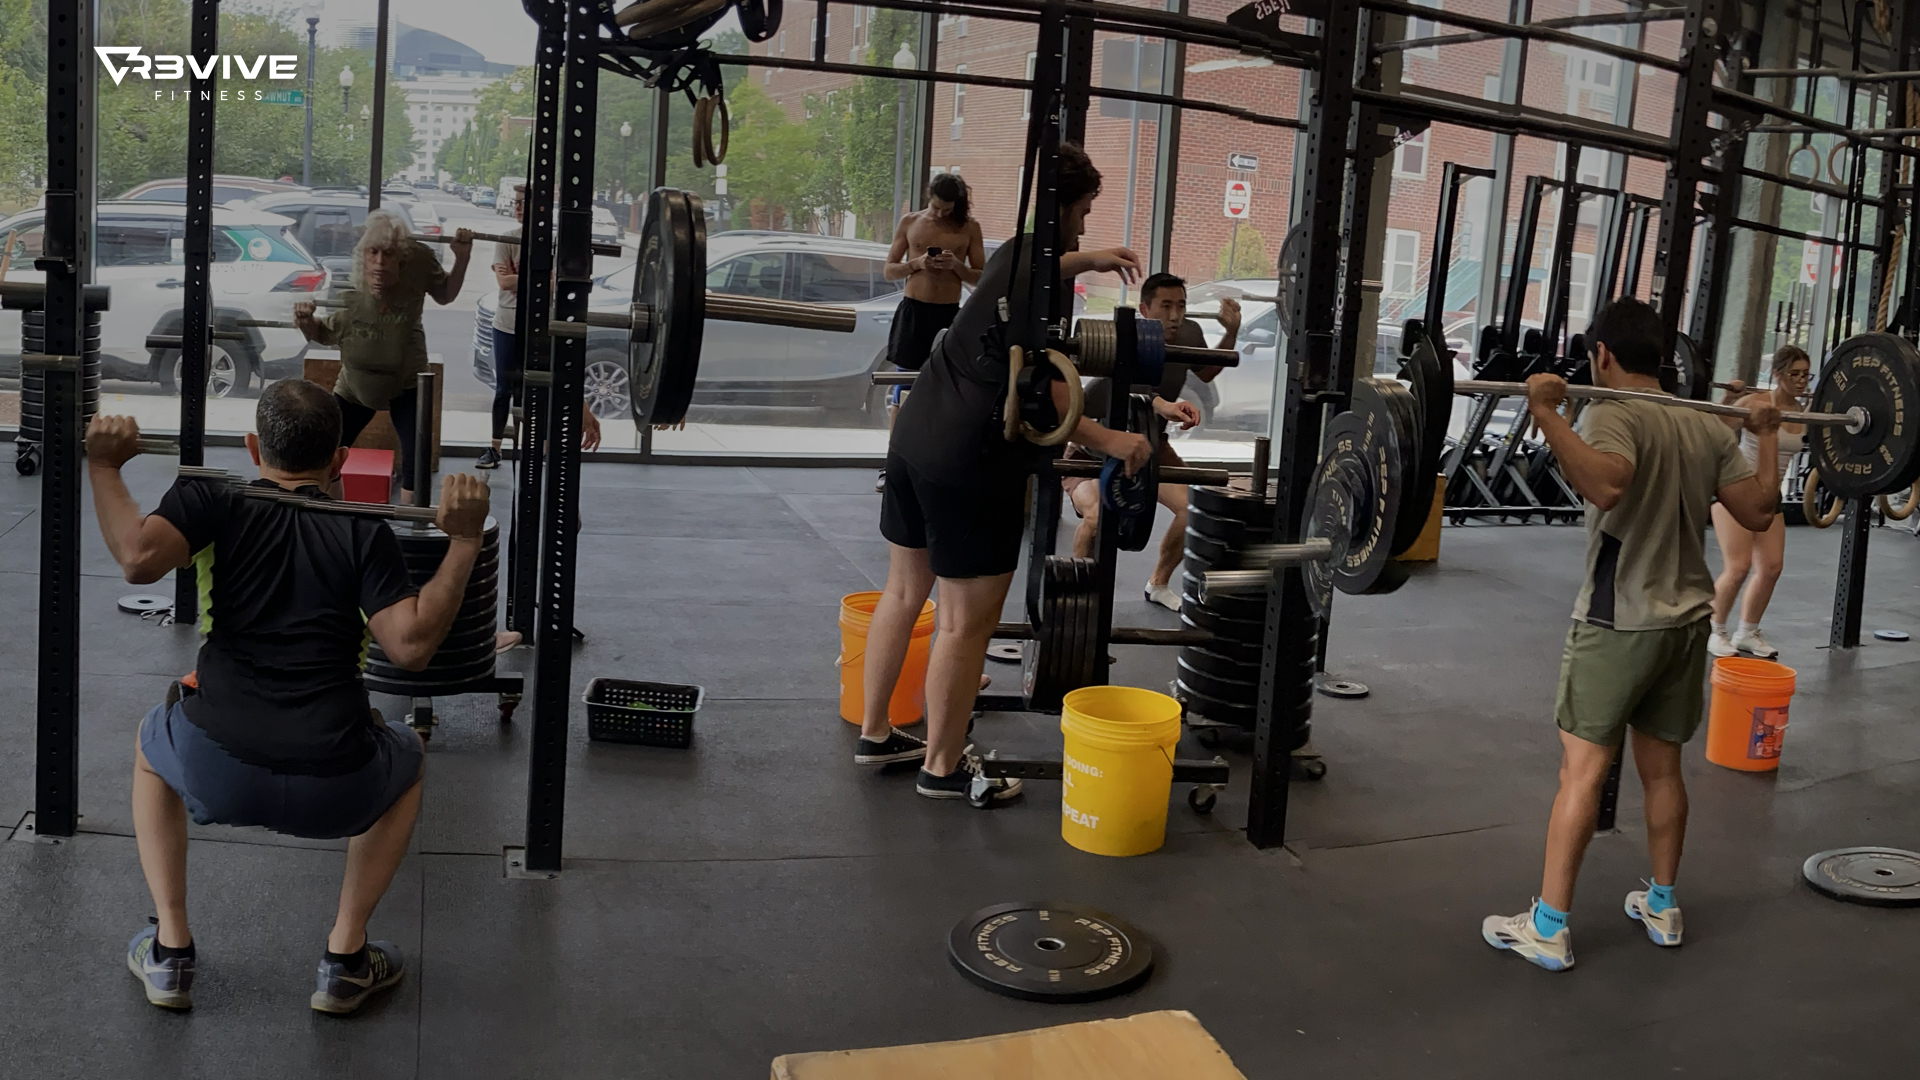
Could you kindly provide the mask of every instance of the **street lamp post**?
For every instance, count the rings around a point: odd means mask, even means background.
[[[304,128],[302,184],[311,186],[311,168],[313,120],[314,66],[318,17],[309,16],[306,20],[309,33],[309,48],[307,68],[307,83],[304,98]]]
[[[349,113],[350,90],[354,82],[354,75],[350,64],[342,67],[338,79],[338,83],[342,90],[342,113],[344,119]]]
[[[629,121],[623,121],[619,129],[619,133],[622,140],[622,165],[620,181],[622,192],[629,206],[628,229],[637,229],[634,208],[637,204],[633,198],[629,183],[630,149],[630,139],[633,129]]]
[[[902,193],[903,154],[905,114],[905,81],[896,81],[896,133],[893,194],[893,217],[889,225],[889,232],[902,216],[904,199]],[[904,40],[892,60],[892,66],[897,70],[912,70],[917,62],[915,56]]]

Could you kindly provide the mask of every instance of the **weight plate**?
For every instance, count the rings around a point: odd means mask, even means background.
[[[645,307],[649,329],[630,336],[629,377],[632,413],[636,422],[644,424],[677,424],[684,419],[697,375],[704,328],[705,220],[682,191],[663,187],[651,192],[641,237],[632,301]]]
[[[1893,642],[1905,642],[1910,640],[1909,633],[1902,631],[1887,629],[1873,630],[1873,637],[1878,640]]]
[[[1022,660],[1023,651],[1020,642],[1003,642],[989,644],[986,655],[988,659],[1000,662],[1018,663]]]
[[[1677,332],[1675,341],[1674,364],[1676,383],[1674,392],[1683,397],[1698,400],[1708,400],[1712,393],[1712,365],[1710,361],[1702,362],[1696,344],[1685,332]]]
[[[1308,244],[1305,223],[1300,223],[1290,230],[1283,242],[1277,261],[1276,309],[1279,321],[1290,336],[1300,333],[1295,291],[1302,264],[1306,260]]]
[[[949,959],[969,979],[994,992],[1028,1000],[1063,1003],[1095,1001],[1123,993],[1146,981],[1154,959],[1153,947],[1136,929],[1109,914],[1081,905],[1052,902],[1024,902],[993,905],[975,912],[956,924],[949,936]]]
[[[1920,906],[1920,853],[1900,849],[1868,846],[1837,849],[1818,853],[1808,858],[1803,865],[1803,877],[1818,891],[1839,900],[1875,906]]]
[[[1258,681],[1261,665],[1258,661],[1247,662],[1222,653],[1198,646],[1182,647],[1178,655],[1178,662],[1214,678],[1251,682]]]
[[[1257,666],[1262,663],[1263,653],[1261,635],[1256,632],[1247,638],[1231,637],[1208,630],[1189,616],[1183,606],[1181,618],[1183,628],[1208,633],[1212,636],[1205,649],[1244,664]]]
[[[1226,560],[1233,551],[1233,546],[1226,541],[1198,532],[1189,524],[1184,533],[1184,550],[1187,557],[1192,558],[1196,557],[1210,564],[1217,564]]]
[[[1406,367],[1418,412],[1419,458],[1409,485],[1414,491],[1407,504],[1418,506],[1422,529],[1432,502],[1435,482],[1444,465],[1447,435],[1452,420],[1454,371],[1453,362],[1443,342],[1436,342],[1430,331],[1424,331],[1414,338],[1406,363]]]
[[[1072,605],[1073,623],[1072,636],[1074,650],[1071,654],[1073,679],[1070,690],[1092,685],[1098,680],[1096,673],[1100,668],[1097,647],[1098,598],[1095,592],[1094,560],[1077,558],[1070,561],[1070,569],[1073,579]]]
[[[1198,509],[1216,517],[1228,518],[1271,529],[1274,503],[1271,499],[1255,497],[1252,493],[1219,486],[1192,485],[1188,487],[1189,509]]]
[[[173,598],[156,594],[131,594],[118,598],[117,605],[120,610],[127,613],[143,615],[154,612],[169,610],[173,605]]]
[[[1232,704],[1238,704],[1250,707],[1256,704],[1259,686],[1257,681],[1241,679],[1221,678],[1199,670],[1192,665],[1184,655],[1176,659],[1178,681],[1211,698]]]
[[[1266,597],[1237,595],[1223,596],[1215,595],[1203,601],[1200,595],[1202,583],[1190,577],[1182,586],[1183,611],[1187,603],[1209,614],[1239,624],[1253,627],[1255,636],[1264,632],[1266,609]]]
[[[1383,406],[1383,398],[1356,392],[1352,402],[1366,413],[1347,412],[1335,417],[1328,427],[1321,461],[1314,474],[1302,539],[1326,537],[1332,544],[1333,554],[1328,560],[1302,563],[1309,601],[1317,615],[1325,619],[1331,606],[1331,588],[1356,594],[1392,591],[1405,581],[1407,570],[1390,558],[1390,545],[1399,512],[1403,477],[1396,454],[1405,440],[1396,414]]]
[[[1420,418],[1418,404],[1409,390],[1399,382],[1388,379],[1356,379],[1355,397],[1371,395],[1378,398],[1363,409],[1356,403],[1354,411],[1363,415],[1373,411],[1392,417],[1393,421],[1383,429],[1389,436],[1387,449],[1399,461],[1401,481],[1389,551],[1390,556],[1396,556],[1408,549],[1417,541],[1425,523],[1426,506],[1416,509],[1410,504],[1416,485],[1410,482],[1409,473],[1418,470],[1420,450],[1419,430]]]
[[[1850,433],[1843,424],[1814,425],[1807,434],[1813,449],[1813,464],[1828,489],[1847,499],[1900,492],[1920,478],[1920,418],[1907,415],[1920,401],[1920,350],[1896,335],[1874,332],[1859,334],[1841,343],[1829,356],[1813,394],[1812,411],[1844,413],[1857,406],[1867,412],[1867,422],[1859,433]]]
[[[1175,696],[1190,712],[1221,723],[1249,729],[1255,725],[1257,709],[1255,704],[1231,702],[1215,698],[1200,691],[1177,678],[1174,683]]]
[[[1321,676],[1316,679],[1316,690],[1323,695],[1336,698],[1349,699],[1365,698],[1370,695],[1370,689],[1364,684],[1352,680],[1332,679]]]

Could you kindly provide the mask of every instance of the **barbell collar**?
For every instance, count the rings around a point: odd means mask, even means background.
[[[705,312],[707,320],[742,322],[849,333],[856,329],[857,313],[853,308],[745,297],[708,291],[705,300]]]
[[[1233,474],[1227,469],[1198,468],[1189,466],[1163,466],[1158,471],[1158,477],[1161,483],[1223,486],[1228,484]],[[1102,460],[1064,459],[1055,459],[1052,464],[1056,476],[1067,477],[1099,478],[1103,464]]]
[[[227,483],[239,488],[246,497],[315,511],[432,524],[437,518],[437,508],[312,498],[281,489],[266,488],[248,484],[239,477],[223,469],[181,465],[177,475],[182,479],[194,479]]]
[[[1604,400],[1641,400],[1668,407],[1679,407],[1707,413],[1744,419],[1751,415],[1751,410],[1744,407],[1684,398],[1648,391],[1635,391],[1583,385],[1567,385],[1564,392],[1569,399]],[[1785,422],[1813,425],[1839,425],[1856,434],[1865,429],[1871,418],[1864,408],[1854,407],[1845,413],[1783,412],[1780,418]],[[1473,380],[1459,380],[1454,383],[1454,393],[1464,395],[1527,396],[1526,383]]]

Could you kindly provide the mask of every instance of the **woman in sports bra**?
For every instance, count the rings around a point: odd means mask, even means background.
[[[1712,518],[1724,565],[1716,581],[1708,651],[1719,658],[1742,653],[1765,659],[1774,659],[1779,652],[1762,637],[1759,625],[1783,567],[1785,533],[1783,517],[1777,512],[1766,531],[1754,532],[1740,525],[1730,512],[1716,502],[1712,508]],[[1782,410],[1800,410],[1810,377],[1810,360],[1805,350],[1786,344],[1772,358],[1773,389],[1749,393],[1736,381],[1723,399],[1724,403],[1744,405],[1769,398]],[[1804,445],[1806,425],[1782,423],[1778,433],[1779,474],[1785,479],[1792,461]],[[1758,448],[1752,435],[1742,431],[1738,446],[1750,464],[1754,464]],[[1726,623],[1737,599],[1741,601],[1740,620],[1731,636]]]

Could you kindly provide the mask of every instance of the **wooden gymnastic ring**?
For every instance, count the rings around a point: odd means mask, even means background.
[[[1827,167],[1830,181],[1837,186],[1846,187],[1848,182],[1843,180],[1839,177],[1834,165],[1835,160],[1841,150],[1849,148],[1849,144],[1845,142],[1836,142],[1827,155]]]
[[[705,138],[712,108],[711,97],[701,97],[695,103],[692,122],[692,155],[695,168],[702,168],[707,164],[706,149],[707,143]]]
[[[1059,372],[1068,390],[1068,405],[1054,429],[1039,429],[1021,419],[1018,396],[1018,377],[1025,365],[1025,352],[1021,346],[1011,346],[1008,353],[1009,373],[1008,389],[1003,407],[1005,438],[1010,441],[1017,437],[1024,437],[1035,445],[1050,447],[1067,442],[1083,415],[1083,391],[1079,373],[1068,357],[1056,350],[1046,349],[1045,356]]]
[[[1844,506],[1844,500],[1834,494],[1832,504],[1828,512],[1822,515],[1818,508],[1819,473],[1817,469],[1809,469],[1803,486],[1802,503],[1803,514],[1807,523],[1817,528],[1828,528],[1839,518]]]
[[[1915,512],[1916,508],[1920,508],[1920,482],[1916,482],[1914,486],[1908,489],[1906,498],[1897,511],[1886,495],[1878,495],[1878,506],[1882,514],[1889,520],[1898,521],[1905,520]]]
[[[1793,164],[1802,152],[1811,153],[1815,160],[1815,167],[1811,174],[1804,178],[1818,183],[1820,163],[1820,153],[1808,143],[1803,143],[1793,150],[1786,165],[1786,173],[1790,176],[1798,176],[1793,170]]]
[[[715,104],[709,111],[709,117],[704,136],[707,140],[707,156],[710,163],[715,165],[724,164],[730,141],[730,114],[724,98],[717,93],[709,98]],[[718,114],[720,140],[717,149],[712,142],[712,119]]]

